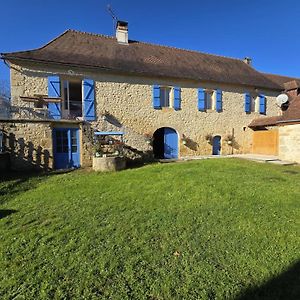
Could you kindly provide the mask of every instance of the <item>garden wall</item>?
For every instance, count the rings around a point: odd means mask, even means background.
[[[0,120],[0,129],[4,134],[4,150],[9,154],[11,165],[11,169],[16,170],[21,170],[40,169],[47,170],[52,169],[53,162],[52,147],[52,134],[50,122],[37,122],[25,120]]]

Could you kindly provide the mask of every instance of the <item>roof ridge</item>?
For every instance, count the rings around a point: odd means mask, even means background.
[[[174,46],[172,46],[157,44],[149,42],[140,41],[136,40],[129,40],[129,42],[139,43],[142,44],[161,47],[172,49],[200,54],[202,54],[219,57],[238,61],[243,62],[242,59],[236,58],[237,57],[232,57],[216,54],[209,53],[196,50],[187,49]],[[102,37],[110,39],[115,39],[115,37],[102,34],[87,32],[78,30],[70,29],[68,30],[70,31],[81,34],[87,34],[89,35]]]
[[[110,39],[116,39],[112,36],[110,36],[102,34],[89,32],[83,31],[73,29],[69,29],[65,32],[74,32],[80,34],[85,34],[89,35],[94,36],[102,37]]]

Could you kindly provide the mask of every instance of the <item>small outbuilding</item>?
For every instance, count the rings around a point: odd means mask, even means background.
[[[253,129],[253,139],[252,141],[253,153],[261,154],[278,155],[280,159],[300,163],[300,81],[293,80],[284,84],[285,88],[285,92],[288,97],[288,101],[281,107],[282,111],[281,115],[277,116],[254,119],[248,126]]]

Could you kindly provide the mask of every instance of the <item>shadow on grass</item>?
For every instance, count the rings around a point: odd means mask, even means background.
[[[0,219],[2,219],[12,214],[17,212],[17,210],[1,209],[0,212]]]
[[[236,299],[237,300],[280,300],[288,299],[291,300],[300,300],[300,260],[287,270],[278,276],[271,279],[265,283],[260,286],[247,289],[240,294]]]
[[[39,183],[45,180],[50,176],[63,173],[67,173],[73,171],[75,171],[72,169],[68,170],[62,170],[47,172],[43,171],[23,172],[16,172],[12,171],[0,175],[0,205],[1,205],[10,201],[20,194],[35,188]]]

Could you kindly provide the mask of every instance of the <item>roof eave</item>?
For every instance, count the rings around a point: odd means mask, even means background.
[[[5,54],[1,53],[1,59],[9,61],[12,60],[17,60],[37,63],[50,64],[55,64],[60,65],[77,67],[95,69],[100,69],[104,71],[118,72],[118,73],[134,75],[135,74],[143,75],[152,77],[154,76],[160,78],[166,78],[166,76],[152,73],[148,72],[139,72],[137,71],[133,72],[110,68],[97,66],[82,64],[67,63],[63,62],[53,61],[28,58],[21,57],[9,55],[10,53]],[[217,83],[228,84],[232,84],[263,89],[266,89],[276,91],[280,91],[283,89],[277,85],[276,87],[257,85],[253,85],[242,83],[238,83],[226,81],[216,81],[202,78],[180,77],[172,76],[167,77],[169,78],[198,81],[203,81]]]

